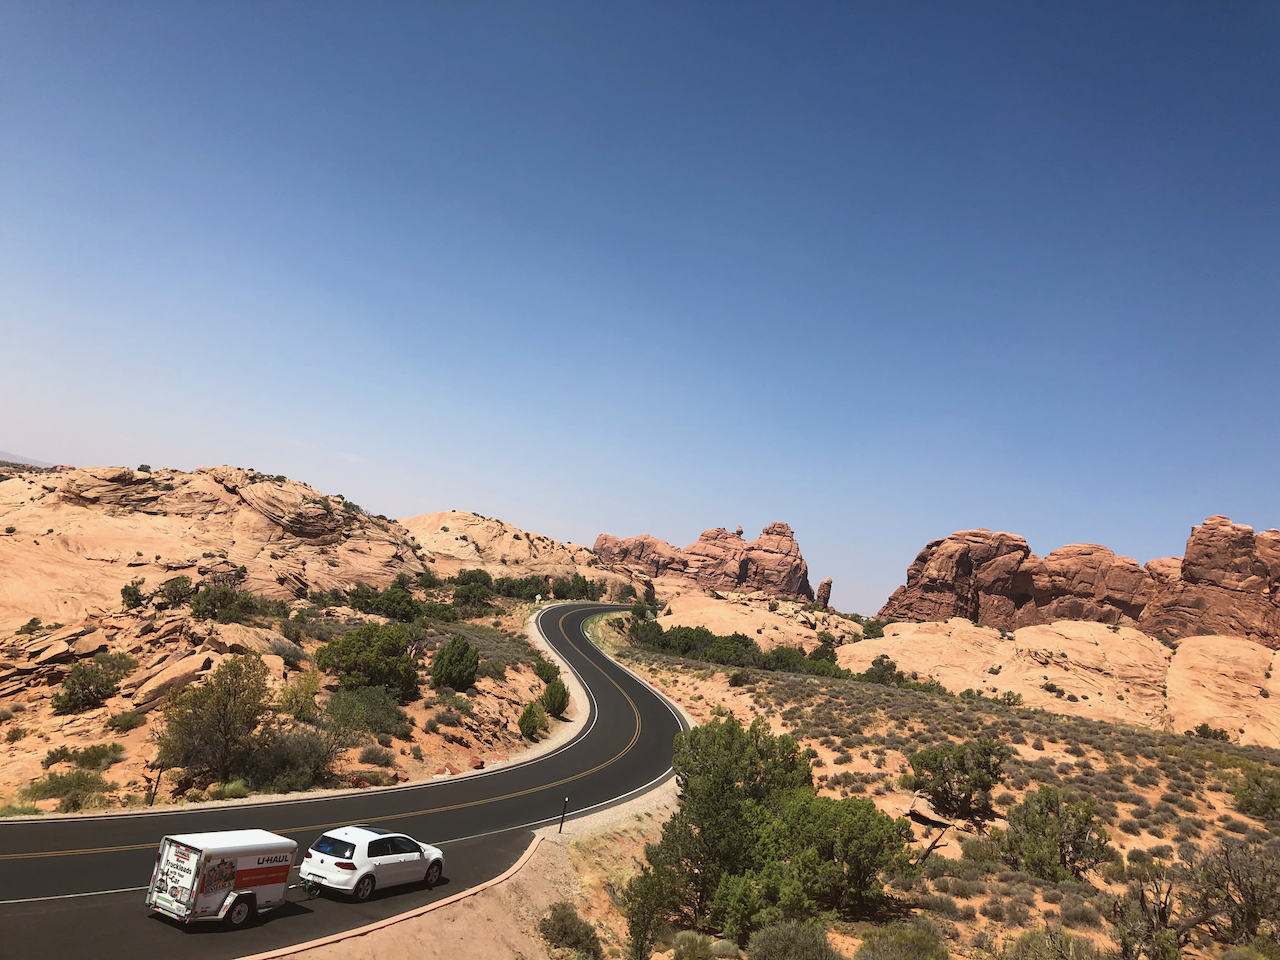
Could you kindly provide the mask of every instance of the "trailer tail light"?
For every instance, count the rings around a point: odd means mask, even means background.
[[[334,862],[334,866],[340,869],[351,871],[358,869],[353,862],[343,861]]]

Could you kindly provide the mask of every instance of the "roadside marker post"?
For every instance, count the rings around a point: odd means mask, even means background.
[[[562,833],[569,800],[566,796],[559,825],[558,833]]]

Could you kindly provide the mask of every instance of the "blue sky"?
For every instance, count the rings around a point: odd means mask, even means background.
[[[1266,3],[896,4],[55,4],[0,5],[0,352],[5,388],[0,448],[72,464],[239,465],[288,474],[392,516],[462,507],[575,542],[646,532],[686,545],[705,527],[791,522],[816,580],[832,575],[840,608],[874,611],[927,540],[975,525],[1017,531],[1041,554],[1070,541],[1100,542],[1142,560],[1181,552],[1191,525],[1216,512],[1261,528],[1280,525],[1280,270],[1280,8]]]

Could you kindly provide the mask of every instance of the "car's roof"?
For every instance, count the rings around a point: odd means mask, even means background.
[[[363,842],[383,836],[398,835],[386,830],[365,825],[350,825],[326,831],[323,835],[350,842]]]

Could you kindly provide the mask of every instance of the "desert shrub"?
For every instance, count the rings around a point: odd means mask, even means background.
[[[525,705],[518,720],[518,726],[523,737],[531,742],[537,740],[537,736],[540,731],[549,730],[549,725],[545,709],[539,701],[533,701]]]
[[[0,807],[0,818],[19,816],[34,816],[43,813],[39,808],[32,805],[22,804],[8,804]]]
[[[481,661],[477,671],[477,677],[487,677],[498,681],[505,680],[507,669],[506,663],[500,659],[486,659]]]
[[[728,675],[728,685],[731,687],[740,687],[746,685],[749,680],[749,675],[742,671],[734,671]]]
[[[41,765],[46,769],[58,762],[70,762],[77,768],[93,771],[102,771],[123,760],[125,756],[125,748],[121,743],[96,744],[80,749],[69,748],[65,745],[49,750]]]
[[[558,678],[560,674],[560,669],[556,664],[540,656],[534,663],[534,669],[535,673],[545,684],[549,684],[554,680]]]
[[[280,711],[291,716],[296,720],[303,722],[312,722],[321,714],[315,699],[321,688],[321,678],[319,672],[307,671],[298,674],[292,679],[283,684],[279,693],[278,704]]]
[[[1225,729],[1217,728],[1212,728],[1207,722],[1203,722],[1193,729],[1186,731],[1185,736],[1190,737],[1195,737],[1208,740],[1214,740],[1228,742],[1231,740],[1230,734]]]
[[[61,691],[52,697],[51,701],[56,713],[75,713],[102,706],[105,701],[116,694],[121,679],[131,670],[137,666],[136,661],[124,654],[97,653],[91,661],[81,661],[75,664],[63,682]]]
[[[1257,769],[1246,771],[1244,775],[1235,782],[1232,791],[1236,806],[1240,812],[1265,820],[1280,818],[1280,773],[1265,774]]]
[[[487,609],[494,592],[488,587],[481,583],[464,583],[455,587],[452,594],[453,605],[458,608],[467,608],[469,612],[478,612]]]
[[[841,955],[830,947],[824,930],[815,924],[796,921],[781,921],[764,926],[752,933],[746,948],[749,960],[842,960]]]
[[[408,715],[399,705],[396,700],[383,686],[336,690],[330,698],[325,710],[325,726],[344,729],[356,732],[389,735],[405,740],[412,739],[412,728]]]
[[[918,906],[927,912],[934,913],[954,920],[960,917],[960,909],[952,897],[946,895],[930,894],[924,894],[918,898]]]
[[[1001,960],[1098,960],[1101,956],[1091,942],[1083,938],[1074,936],[1059,928],[1047,927],[1023,933],[1013,944],[1008,944],[1000,955]]]
[[[209,789],[208,794],[209,798],[215,800],[227,800],[242,799],[250,795],[250,791],[244,780],[235,780]]]
[[[316,662],[320,669],[340,677],[340,687],[346,689],[362,687],[385,687],[401,704],[410,702],[420,697],[416,660],[411,651],[408,637],[400,626],[367,623],[327,643],[317,651]]]
[[[454,727],[461,725],[461,715],[458,711],[451,709],[446,709],[440,711],[432,718],[438,726]]]
[[[544,579],[537,576],[530,576],[522,578],[500,577],[493,582],[493,592],[501,596],[521,600],[527,602],[532,602],[540,595],[544,595],[549,591]]]
[[[146,720],[144,715],[130,710],[111,716],[106,722],[106,727],[121,732],[127,732],[145,724]]]
[[[924,748],[916,752],[910,759],[918,787],[928,793],[940,810],[954,814],[966,814],[972,811],[975,797],[983,796],[1004,779],[1003,765],[1011,755],[1010,749],[1000,741],[984,737],[976,741],[943,744]]]
[[[75,794],[101,793],[110,789],[114,789],[114,785],[107,783],[99,772],[82,769],[75,769],[65,773],[49,773],[42,779],[22,787],[18,792],[21,798],[32,801],[66,797]]]
[[[1095,801],[1090,796],[1079,800],[1070,799],[1055,787],[1042,786],[1033,794],[1029,794],[1008,813],[1006,830],[992,830],[992,839],[999,847],[1002,859],[1011,867],[1042,880],[1079,880],[1085,872],[1111,857],[1108,834],[1095,815]]]
[[[585,600],[598,601],[605,593],[608,586],[605,580],[588,580],[580,574],[575,574],[571,577],[556,579],[551,586],[551,591],[554,598],[562,600]]]
[[[5,742],[9,744],[16,743],[25,737],[29,732],[26,728],[19,726],[13,726],[6,732]]]
[[[198,620],[214,620],[219,623],[242,623],[256,615],[260,609],[258,603],[250,592],[238,590],[229,583],[212,583],[204,586],[191,598],[191,615]]]
[[[395,766],[395,756],[392,751],[380,746],[369,745],[363,748],[359,755],[359,763],[385,767]]]
[[[547,713],[553,716],[562,717],[569,704],[570,697],[567,688],[562,680],[558,677],[548,684],[541,695],[540,699]]]
[[[432,682],[436,688],[447,687],[457,690],[465,690],[474,686],[479,666],[479,654],[467,641],[464,637],[455,636],[435,652],[431,667]]]
[[[559,901],[551,906],[549,914],[539,920],[538,929],[544,940],[553,947],[572,950],[580,957],[584,955],[599,960],[603,957],[603,950],[594,927],[580,916],[575,906],[567,901]]]
[[[338,756],[351,742],[342,735],[304,727],[284,731],[272,729],[255,738],[245,780],[255,789],[267,793],[288,793],[306,789],[332,779]]]
[[[1260,846],[1232,838],[1224,838],[1213,848],[1201,852],[1191,845],[1183,845],[1181,869],[1188,892],[1183,903],[1202,918],[1203,922],[1215,939],[1225,943],[1244,944],[1256,939],[1265,920],[1271,924],[1271,933],[1276,934],[1276,918],[1280,916],[1280,849],[1273,845]]]
[[[161,584],[157,596],[167,607],[176,607],[188,601],[193,594],[191,578],[186,576],[178,576],[168,580]]]
[[[895,926],[870,930],[855,956],[855,960],[946,960],[950,953],[931,931],[917,926]]]
[[[1062,924],[1066,927],[1082,927],[1097,928],[1102,925],[1102,918],[1098,911],[1091,905],[1078,896],[1074,895],[1068,895],[1061,902],[1060,913]]]
[[[306,657],[305,651],[298,644],[287,640],[272,640],[269,646],[269,653],[280,657],[290,669],[299,670]]]
[[[686,930],[678,932],[673,939],[673,955],[672,960],[711,960],[712,941],[710,937],[699,932]]]
[[[145,580],[139,577],[120,589],[123,606],[127,609],[136,609],[142,607],[148,600],[141,588]]]
[[[168,696],[163,713],[163,728],[158,737],[157,761],[162,767],[184,767],[193,774],[222,782],[238,778],[244,774],[257,745],[257,735],[262,724],[272,713],[266,666],[257,655],[241,655],[226,658],[204,683],[189,686]]]

